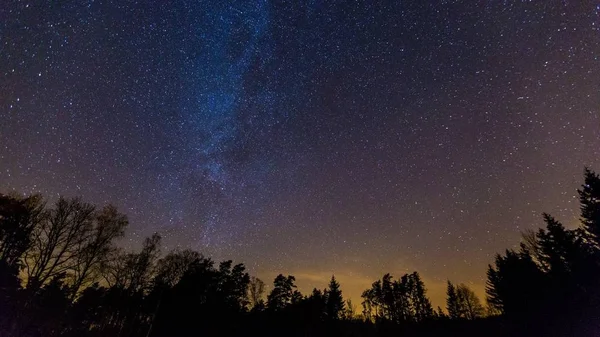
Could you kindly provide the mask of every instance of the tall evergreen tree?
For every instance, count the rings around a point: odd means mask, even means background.
[[[314,288],[312,292],[306,299],[307,306],[308,306],[311,318],[315,321],[320,321],[326,318],[327,312],[327,299],[326,290],[322,291],[316,288]]]
[[[580,204],[582,227],[586,235],[587,239],[596,250],[600,250],[600,176],[588,168],[586,168],[584,174],[584,183],[578,191]]]
[[[458,297],[455,286],[448,280],[447,283],[447,291],[446,306],[448,313],[449,319],[456,319],[460,318],[460,311]]]
[[[389,319],[397,323],[406,322],[415,320],[415,304],[412,298],[413,294],[414,284],[410,274],[405,274],[400,279],[393,282],[393,291],[386,300],[389,301],[389,313],[390,311]]]
[[[351,299],[348,299],[345,304],[345,309],[343,315],[344,319],[348,320],[352,320],[355,319],[356,315],[356,308]]]
[[[438,306],[434,313],[434,317],[437,319],[446,319],[447,317],[443,310],[440,306]]]
[[[586,258],[587,253],[583,243],[583,239],[580,235],[581,231],[575,230],[568,230],[557,220],[548,214],[544,213],[543,215],[546,225],[546,229],[539,229],[536,238],[537,247],[535,249],[538,253],[538,262],[543,270],[548,273],[557,282],[565,282],[569,275],[574,272],[578,273],[583,266],[581,265]]]
[[[339,283],[333,275],[328,286],[327,292],[326,303],[326,311],[328,319],[336,320],[340,318],[344,310],[345,305]]]
[[[433,317],[433,309],[430,301],[426,295],[426,289],[424,283],[421,279],[419,274],[415,271],[410,275],[411,283],[411,299],[412,305],[414,309],[414,316],[416,321],[419,322],[429,319]]]
[[[497,310],[509,315],[516,316],[522,316],[528,312],[535,311],[542,301],[544,297],[544,286],[547,282],[546,276],[534,261],[529,253],[525,252],[516,252],[512,250],[507,250],[504,256],[496,255],[495,267],[489,266],[487,274],[488,278],[486,286],[487,302]]]

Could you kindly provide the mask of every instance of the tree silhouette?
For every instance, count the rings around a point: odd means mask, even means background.
[[[220,263],[219,267],[218,284],[218,290],[221,294],[222,300],[222,304],[225,305],[228,310],[239,312],[244,311],[248,304],[247,298],[248,288],[250,281],[250,276],[245,272],[245,268],[243,264],[238,264],[232,267],[232,261],[228,260]]]
[[[410,300],[414,309],[414,318],[417,322],[421,322],[430,319],[433,315],[433,309],[430,301],[426,295],[426,289],[424,283],[421,279],[419,274],[415,271],[409,276]]]
[[[56,203],[54,209],[49,210],[40,223],[32,230],[32,245],[30,250],[26,251],[22,260],[27,278],[27,288],[34,293],[49,280],[58,275],[63,274],[70,270],[76,262],[76,258],[81,254],[88,234],[91,229],[94,215],[94,206],[83,202],[79,199],[66,199],[61,197]]]
[[[38,226],[44,215],[44,206],[43,199],[38,195],[27,197],[7,196],[0,194],[0,332],[3,326],[7,326],[17,320],[21,304],[21,281],[18,276],[22,266],[21,262],[23,256],[31,247],[32,232]]]
[[[585,168],[584,175],[584,183],[578,191],[580,204],[582,228],[588,241],[596,250],[600,250],[600,176],[588,168]]]
[[[448,280],[447,291],[447,298],[446,300],[448,313],[451,319],[464,319],[471,320],[483,317],[485,313],[485,311],[479,299],[473,291],[466,285],[461,283],[455,286]]]
[[[20,267],[20,260],[23,254],[30,248],[31,242],[31,236],[34,229],[42,220],[44,216],[44,203],[41,195],[34,195],[26,198],[12,197],[0,194],[0,259],[7,267],[14,268]]]
[[[571,333],[576,327],[585,334],[600,328],[592,313],[600,312],[600,292],[597,285],[600,280],[600,261],[598,251],[598,216],[600,209],[598,198],[600,194],[600,177],[590,170],[585,169],[585,183],[580,190],[581,225],[578,229],[569,230],[553,217],[547,214],[542,215],[546,226],[536,232],[525,232],[519,251],[507,250],[504,256],[496,256],[495,267],[489,266],[486,291],[489,305],[524,326],[526,321],[543,322],[544,333],[564,333],[570,329]]]
[[[505,256],[497,255],[496,258],[495,267],[489,266],[488,271],[488,279],[486,287],[487,298],[488,302],[498,310],[509,315],[521,315],[534,309],[543,296],[540,285],[545,283],[545,276],[533,260],[530,255],[525,252],[516,252],[512,250],[507,250]]]
[[[121,251],[115,251],[107,259],[103,267],[103,272],[104,278],[110,287],[122,288],[131,293],[139,291],[144,291],[148,289],[152,280],[154,270],[154,264],[158,259],[160,251],[160,244],[161,238],[159,234],[155,233],[151,237],[144,239],[142,250],[138,253],[124,253]]]
[[[485,312],[483,307],[479,299],[473,291],[466,285],[461,283],[457,286],[456,290],[459,303],[459,310],[462,317],[466,319],[471,320],[483,317]]]
[[[600,177],[586,168],[584,184],[580,190],[581,222],[579,228],[569,229],[549,214],[543,214],[544,228],[524,233],[519,247],[498,255],[487,271],[486,295],[488,306],[486,311],[475,294],[467,285],[448,282],[446,304],[448,316],[439,307],[434,311],[426,293],[425,284],[417,272],[402,275],[397,280],[387,273],[362,293],[362,320],[357,319],[351,300],[344,302],[341,286],[333,275],[325,290],[315,289],[306,297],[297,290],[294,276],[278,275],[265,303],[263,299],[265,285],[261,280],[248,274],[243,264],[235,264],[230,260],[217,263],[192,250],[174,250],[160,257],[160,235],[155,234],[143,241],[141,250],[126,252],[114,244],[123,234],[128,219],[111,206],[98,209],[77,199],[60,199],[48,208],[40,196],[25,197],[0,195],[0,335],[30,337],[39,336],[130,337],[275,335],[288,334],[294,336],[367,336],[390,335],[416,336],[451,335],[532,336],[595,335],[600,328],[597,318],[600,311],[600,251],[598,239]]]
[[[99,280],[101,272],[101,267],[110,251],[114,249],[113,245],[115,240],[123,236],[128,221],[125,215],[119,213],[114,206],[108,205],[95,215],[95,222],[92,228],[81,243],[82,247],[79,252],[74,258],[73,266],[70,273],[72,278],[71,284],[72,297],[76,296],[82,286],[93,283]]]
[[[184,334],[196,327],[196,320],[201,317],[207,318],[213,316],[212,312],[220,310],[225,307],[224,303],[217,303],[222,300],[219,296],[219,271],[215,268],[212,260],[205,258],[187,260],[190,263],[186,266],[181,266],[176,269],[183,270],[183,275],[177,280],[172,288],[168,286],[168,282],[155,282],[154,294],[165,291],[160,306],[155,307],[156,314],[153,323],[152,334],[163,335],[169,330],[173,335]],[[176,253],[171,256],[181,256]]]
[[[385,274],[381,280],[374,282],[371,288],[363,292],[363,313],[368,320],[372,319],[373,314],[375,321],[384,320],[391,321],[396,323],[411,322],[421,322],[429,319],[433,317],[433,309],[429,300],[426,295],[426,290],[420,276],[416,271],[411,274],[405,274],[398,280],[394,280],[390,274]]]
[[[326,300],[326,313],[328,318],[334,320],[340,319],[343,312],[345,304],[342,295],[342,290],[341,292],[339,281],[338,283],[334,276],[332,276],[325,294]]]
[[[438,306],[434,313],[434,317],[437,319],[447,319],[448,317],[444,312],[442,308],[439,306]]]
[[[40,290],[35,299],[34,311],[33,315],[29,317],[27,330],[33,330],[46,336],[59,336],[65,328],[65,313],[70,303],[68,286],[64,283],[65,273],[54,275]]]
[[[256,277],[252,276],[250,279],[249,288],[249,292],[250,308],[255,311],[260,311],[264,309],[265,305],[263,298],[265,290],[265,283],[260,279]]]
[[[152,274],[154,270],[153,266],[159,256],[161,238],[159,234],[155,233],[149,238],[145,239],[140,253],[132,255],[130,272],[126,287],[131,291],[144,291],[150,284],[151,279],[153,275]]]
[[[290,304],[294,305],[299,304],[305,299],[301,292],[297,290],[294,290],[292,293]]]
[[[310,320],[314,322],[315,321],[320,321],[328,318],[327,313],[327,296],[324,291],[314,288],[311,294],[305,299],[307,310],[309,312]]]
[[[295,293],[294,291],[296,287],[295,282],[295,277],[290,275],[286,277],[280,274],[274,279],[274,286],[267,298],[267,306],[270,310],[277,311],[283,309],[293,302],[291,300],[298,301],[298,293]]]
[[[356,308],[351,299],[348,299],[345,304],[345,309],[343,314],[343,318],[347,320],[352,320],[356,318]]]
[[[377,320],[379,316],[378,303],[376,295],[374,288],[376,288],[375,282],[371,289],[367,289],[361,294],[362,300],[361,304],[363,309],[362,310],[362,314],[366,322],[372,322],[373,320]]]
[[[459,319],[461,316],[460,306],[456,288],[448,279],[447,284],[447,291],[446,306],[448,313],[449,319]]]
[[[187,249],[181,251],[177,250],[171,251],[164,257],[157,261],[156,270],[156,275],[154,279],[155,284],[171,287],[175,286],[186,273],[192,268],[203,262],[204,258],[200,253]]]
[[[156,270],[151,289],[146,299],[145,305],[150,315],[149,321],[148,334],[153,330],[157,314],[158,314],[164,299],[172,294],[172,290],[188,272],[207,262],[212,266],[212,261],[204,259],[202,255],[192,250],[187,249],[182,251],[176,250],[170,252],[164,257],[157,261],[155,270]]]

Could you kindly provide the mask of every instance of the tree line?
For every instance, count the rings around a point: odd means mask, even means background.
[[[42,196],[0,195],[0,336],[183,336],[278,336],[282,334],[294,336],[385,336],[389,335],[422,336],[454,335],[533,336],[591,335],[600,330],[600,176],[586,168],[583,186],[578,190],[581,214],[579,227],[569,230],[549,214],[543,214],[545,228],[524,233],[518,249],[510,249],[496,256],[494,263],[488,267],[485,304],[466,284],[447,283],[446,306],[433,308],[423,281],[417,271],[395,278],[387,273],[362,293],[361,310],[343,297],[340,283],[333,276],[325,289],[315,289],[307,295],[298,291],[294,275],[277,275],[267,294],[265,282],[248,273],[244,265],[226,261],[218,263],[194,250],[174,250],[162,255],[160,234],[145,238],[139,251],[126,251],[118,246],[118,240],[124,237],[128,222],[127,217],[111,205],[98,208],[77,198],[60,198],[50,205]]]

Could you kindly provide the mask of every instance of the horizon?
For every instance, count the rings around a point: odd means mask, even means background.
[[[389,273],[395,278],[415,271],[419,273],[423,279],[429,297],[434,308],[439,307],[446,311],[447,281],[457,284],[463,283],[470,287],[482,301],[486,304],[485,280],[483,276],[480,283],[469,280],[464,281],[447,278],[435,280],[428,278],[427,274],[420,271],[416,268],[406,268],[398,270],[382,270],[379,275],[370,278],[366,275],[351,271],[335,270],[318,272],[297,270],[282,271],[272,270],[267,271],[253,270],[246,261],[232,259],[225,257],[218,259],[201,251],[197,251],[202,255],[213,260],[217,264],[223,261],[231,260],[235,263],[241,263],[245,265],[251,275],[259,277],[265,284],[265,290],[267,294],[272,288],[272,280],[279,274],[295,276],[297,282],[298,290],[307,297],[313,289],[325,289],[331,277],[335,276],[341,286],[341,290],[345,300],[350,300],[359,309],[363,291],[369,289],[372,283],[380,279],[384,274]],[[118,240],[116,244],[122,246],[126,252],[133,252],[141,246],[141,240],[137,243],[121,245],[122,242],[127,240],[128,226],[124,237]],[[175,247],[161,247],[160,257],[165,257],[168,253],[192,248],[179,245]],[[570,222],[566,223],[568,229],[575,229],[580,227],[579,216],[575,216]],[[521,239],[522,230],[517,241],[505,249],[516,249]],[[27,194],[21,194],[13,190],[9,191],[26,198]],[[484,267],[493,264],[494,255]],[[44,198],[50,204],[55,201],[53,198]],[[529,228],[526,230],[532,230],[543,227],[541,225],[536,228]],[[64,197],[64,195],[58,195],[54,198]],[[26,283],[26,277],[21,281]],[[496,253],[503,254],[504,250]],[[81,198],[84,203],[86,198]],[[78,195],[73,198],[80,198]],[[105,205],[112,205],[112,202]]]

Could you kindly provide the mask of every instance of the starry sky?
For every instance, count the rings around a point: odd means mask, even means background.
[[[270,282],[278,272],[294,274],[302,291],[324,286],[334,272],[347,295],[360,304],[360,292],[388,271],[397,277],[417,269],[422,274],[435,305],[442,305],[446,279],[468,283],[482,296],[486,267],[496,253],[517,245],[521,231],[541,227],[541,212],[550,212],[569,226],[576,226],[578,208],[575,196],[585,165],[600,171],[600,1],[494,1],[490,0],[428,1],[128,1],[7,1],[0,3],[0,191],[75,196],[97,204],[113,203],[131,219],[123,245],[135,248],[143,238],[158,230],[164,238],[164,251],[174,248],[193,248],[218,260],[230,258],[246,264],[250,272]]]

